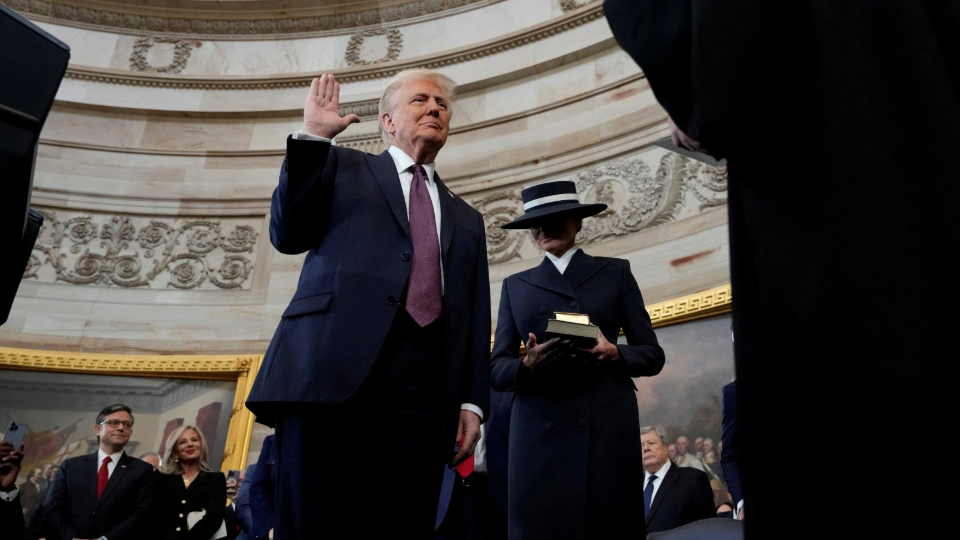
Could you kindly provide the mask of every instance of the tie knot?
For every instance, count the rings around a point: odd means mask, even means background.
[[[422,165],[418,164],[414,164],[410,169],[415,179],[419,178],[426,182],[426,175],[425,170]]]
[[[649,478],[649,482],[651,482],[657,479],[658,477],[655,475],[651,475]]]
[[[113,459],[109,456],[106,456],[103,461],[104,464],[110,463],[112,460]]]

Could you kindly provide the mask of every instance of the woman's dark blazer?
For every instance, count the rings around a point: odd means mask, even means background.
[[[226,478],[222,472],[201,472],[188,487],[184,486],[182,475],[166,474],[156,471],[155,476],[155,493],[154,500],[156,525],[154,539],[159,540],[176,539],[209,540],[224,521],[227,497],[226,492]],[[190,512],[206,510],[206,515],[189,531],[187,527],[187,516]]]
[[[510,424],[508,478],[508,517],[511,540],[594,538],[615,538],[629,530],[633,537],[643,538],[644,519],[638,409],[632,377],[658,375],[664,364],[664,354],[654,333],[637,284],[626,260],[591,256],[577,250],[563,275],[546,257],[540,266],[511,276],[503,282],[492,360],[492,386],[497,391],[515,391]],[[621,358],[617,361],[577,365],[545,382],[521,372],[520,345],[532,331],[542,344],[547,323],[555,311],[586,313],[611,343],[616,343],[622,327],[628,344],[617,345]]]

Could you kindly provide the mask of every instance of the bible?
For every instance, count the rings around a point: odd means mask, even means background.
[[[555,312],[555,318],[549,320],[545,333],[545,340],[555,338],[570,340],[573,346],[582,349],[592,349],[597,343],[597,337],[599,333],[599,327],[591,323],[588,315],[575,313]]]

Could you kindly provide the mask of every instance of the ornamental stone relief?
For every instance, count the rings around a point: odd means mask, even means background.
[[[164,219],[97,214],[85,214],[39,210],[44,216],[44,222],[23,277],[44,282],[65,282],[78,285],[219,290],[249,290],[262,221],[256,218],[207,220],[203,219]]]
[[[579,9],[588,5],[600,1],[598,0],[560,0],[560,4],[561,10],[565,13]]]
[[[403,39],[400,30],[394,29],[385,29],[381,28],[358,32],[351,37],[346,48],[345,58],[348,65],[353,66],[378,64],[398,59],[403,46]]]
[[[189,41],[182,39],[147,36],[137,38],[130,56],[130,70],[137,71],[178,74],[185,69],[193,49],[193,47]],[[159,67],[149,64],[148,55],[156,43],[173,44],[171,58],[168,64]]]
[[[677,221],[711,208],[726,205],[727,175],[726,171],[671,152],[661,154],[655,151],[636,157],[626,158],[599,165],[579,173],[570,178],[555,178],[572,180],[576,183],[580,199],[586,203],[603,203],[609,207],[603,212],[585,220],[576,240],[581,246],[637,232],[641,230]],[[484,215],[487,238],[489,263],[496,264],[519,258],[536,257],[540,255],[526,230],[505,231],[499,227],[523,214],[520,187],[501,191],[469,202]],[[656,165],[656,172],[651,168],[650,161]]]

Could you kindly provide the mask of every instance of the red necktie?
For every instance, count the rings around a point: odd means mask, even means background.
[[[457,472],[461,477],[465,478],[469,476],[474,472],[475,468],[475,463],[474,456],[472,453],[468,458],[455,468]]]
[[[99,499],[108,481],[109,476],[108,473],[108,465],[111,461],[111,457],[107,456],[103,461],[98,473],[97,497]]]
[[[424,171],[420,165],[414,165],[409,198],[409,221],[414,253],[409,281],[406,304],[406,310],[420,327],[425,327],[441,315],[441,293],[440,252],[434,208],[427,189]]]

